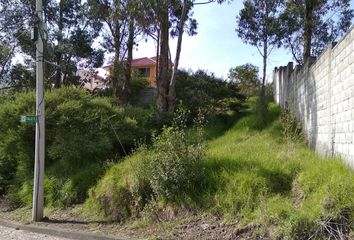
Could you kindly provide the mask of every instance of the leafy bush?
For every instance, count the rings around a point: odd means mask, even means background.
[[[205,153],[204,146],[201,142],[194,142],[186,136],[186,133],[182,130],[175,127],[170,127],[164,129],[161,135],[155,138],[153,152],[148,158],[148,169],[149,182],[154,194],[157,198],[161,197],[167,200],[174,200],[179,197],[180,197],[183,192],[187,192],[194,188],[195,184],[201,179],[203,171],[200,168],[200,162]]]
[[[149,82],[144,78],[132,78],[130,84],[131,95],[134,96],[138,94],[139,94],[140,91],[147,88],[149,86]]]
[[[156,200],[166,202],[177,202],[186,195],[191,195],[192,192],[196,192],[200,187],[204,176],[201,161],[205,154],[205,148],[202,135],[201,128],[197,128],[196,132],[187,131],[185,123],[185,117],[181,115],[175,118],[175,123],[170,127],[165,127],[160,135],[153,138],[153,142],[152,147],[142,146],[130,157],[121,163],[116,164],[110,169],[99,183],[91,190],[89,203],[93,204],[111,219],[121,221],[135,214],[139,214],[146,206],[150,206]]]
[[[176,88],[177,100],[182,102],[185,107],[191,111],[191,119],[197,116],[200,109],[206,115],[223,114],[228,111],[232,111],[239,112],[243,107],[243,103],[245,99],[245,96],[239,93],[239,89],[235,83],[225,81],[221,79],[217,78],[213,75],[201,70],[196,71],[198,72],[192,73],[184,71],[179,71],[177,75]]]
[[[141,139],[149,138],[152,132],[153,114],[150,110],[139,109],[131,107],[125,108],[114,106],[110,98],[93,98],[83,90],[71,88],[65,88],[49,92],[46,96],[46,183],[47,204],[59,206],[66,206],[72,203],[81,202],[85,199],[88,189],[94,185],[99,177],[103,172],[106,160],[118,160],[121,155],[128,153],[135,143]],[[34,137],[35,126],[19,124],[19,119],[22,114],[34,114],[35,100],[34,93],[21,93],[0,104],[0,166],[7,166],[0,169],[0,195],[9,192],[8,188],[18,193],[17,195],[23,203],[30,203],[32,192],[31,183],[33,179]]]
[[[229,70],[228,77],[230,81],[234,82],[239,86],[240,90],[241,93],[248,97],[252,97],[257,95],[259,93],[261,85],[261,80],[259,76],[259,68],[249,63],[242,65],[236,67]]]

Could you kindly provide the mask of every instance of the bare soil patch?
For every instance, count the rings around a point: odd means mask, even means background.
[[[115,236],[123,238],[136,239],[183,239],[190,240],[194,239],[209,240],[218,239],[222,240],[245,239],[253,240],[254,239],[271,239],[265,235],[259,235],[258,231],[261,226],[258,224],[250,224],[242,227],[237,221],[226,221],[222,217],[201,215],[195,214],[188,216],[178,217],[172,220],[160,222],[149,222],[137,219],[138,220],[122,223],[116,223],[103,220],[93,220],[80,214],[78,210],[79,206],[63,210],[52,210],[46,211],[46,217],[43,222],[39,222],[35,223],[31,221],[31,209],[27,208],[19,209],[15,211],[9,211],[0,199],[0,218],[20,222],[26,224],[32,224],[40,226],[60,228],[60,229],[71,230]]]

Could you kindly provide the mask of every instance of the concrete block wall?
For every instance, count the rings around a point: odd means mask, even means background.
[[[317,59],[310,59],[302,66],[294,66],[292,62],[285,66],[274,69],[273,76],[273,85],[275,101],[283,107],[287,106],[295,112],[297,117],[301,122],[308,139],[309,145],[318,152],[327,156],[334,156],[339,155],[354,169],[354,27],[352,27],[343,39],[339,42],[328,47],[326,51]]]

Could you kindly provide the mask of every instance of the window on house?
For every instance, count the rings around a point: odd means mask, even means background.
[[[135,69],[135,76],[140,77],[150,77],[150,68],[139,68]]]

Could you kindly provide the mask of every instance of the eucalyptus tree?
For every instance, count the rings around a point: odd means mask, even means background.
[[[102,65],[103,61],[103,55],[101,51],[92,48],[93,40],[97,37],[97,30],[101,27],[100,23],[87,17],[88,13],[87,4],[82,2],[81,0],[51,0],[48,4],[46,14],[49,36],[48,47],[52,51],[48,51],[49,58],[53,59],[56,65],[55,83],[55,87],[59,87],[63,84],[68,84],[77,83],[78,78],[75,73],[76,73],[78,65],[96,67]]]
[[[9,81],[9,74],[8,76],[10,65],[10,61],[12,57],[12,51],[11,47],[4,43],[0,43],[0,88],[3,86],[7,85]]]
[[[324,0],[320,1],[316,0],[288,0],[285,4],[285,8],[282,17],[283,28],[282,31],[286,33],[283,42],[286,47],[290,49],[296,61],[301,64],[307,58],[311,56],[318,56],[329,44],[345,34],[351,25],[351,21],[353,17],[353,11],[350,7],[350,0]]]
[[[147,11],[149,11],[147,15],[149,18],[146,22],[150,22],[154,25],[153,29],[157,31],[158,39],[158,69],[157,80],[158,98],[157,102],[158,106],[158,110],[160,114],[170,111],[170,112],[174,110],[175,92],[175,75],[179,60],[181,49],[182,39],[187,19],[191,17],[192,12],[190,11],[192,7],[192,2],[185,0],[182,2],[178,0],[165,0],[161,1],[153,0],[148,0],[145,2]],[[172,67],[170,55],[170,49],[169,42],[170,34],[173,36],[178,36],[178,40],[176,56],[176,60],[173,69],[173,73],[171,74]],[[190,20],[190,24],[189,33],[192,35],[196,33],[195,30],[197,26],[193,20]]]
[[[19,1],[13,1],[10,5],[9,1],[0,0],[0,85],[8,85],[10,81],[11,61],[14,55],[17,50],[18,43],[17,38],[18,38],[27,33],[24,26],[28,25],[29,19],[25,17],[22,13],[27,9],[22,9],[22,11],[19,11]]]
[[[265,85],[267,69],[267,61],[270,54],[274,48],[280,47],[280,39],[283,38],[280,23],[280,18],[281,0],[245,0],[244,5],[237,18],[237,26],[236,31],[241,39],[246,43],[256,47],[263,59],[263,70],[261,92],[261,100],[264,96],[265,92]]]
[[[129,87],[131,75],[131,64],[133,56],[133,48],[136,42],[136,39],[140,32],[138,25],[136,23],[136,19],[139,15],[142,5],[141,1],[133,0],[88,0],[90,18],[99,20],[103,26],[100,31],[101,40],[101,44],[105,51],[109,53],[114,52],[114,67],[110,78],[110,82],[114,95],[120,98],[121,102],[126,102],[129,94]]]
[[[176,94],[175,90],[176,80],[176,74],[179,63],[182,46],[183,33],[186,32],[190,35],[196,35],[197,21],[193,17],[193,7],[200,4],[207,4],[215,2],[221,3],[225,1],[221,0],[213,0],[200,2],[192,0],[144,0],[145,12],[142,22],[150,35],[154,31],[157,42],[157,54],[158,58],[157,75],[158,100],[157,101],[159,114],[167,112],[173,112],[176,104]],[[177,37],[177,45],[174,63],[172,64],[170,55],[170,46],[169,42],[170,36]]]
[[[47,65],[45,74],[47,79],[55,85],[55,87],[59,87],[63,84],[78,84],[79,77],[76,76],[77,66],[90,67],[95,67],[103,63],[103,56],[101,52],[91,47],[94,39],[95,39],[97,30],[100,26],[98,22],[87,17],[87,4],[79,0],[43,0],[44,12],[44,20],[47,26],[47,30],[39,32],[43,37],[48,36],[44,54],[46,63],[52,63]],[[10,39],[11,44],[15,46],[16,53],[20,54],[26,58],[32,59],[32,66],[35,58],[35,46],[31,39],[31,29],[36,25],[35,0],[16,0],[10,1],[4,0],[0,0],[1,9],[3,13],[0,18],[0,32],[7,35]],[[29,65],[26,69],[33,67]]]

